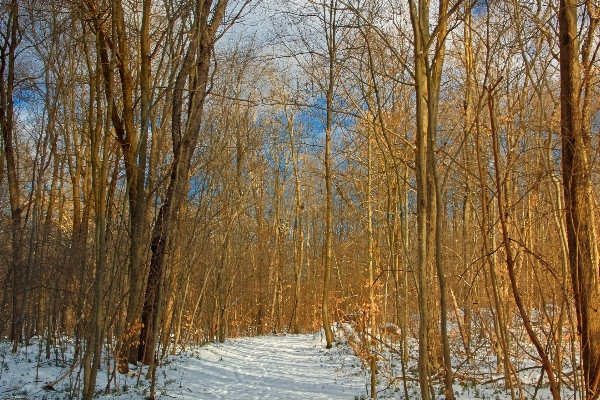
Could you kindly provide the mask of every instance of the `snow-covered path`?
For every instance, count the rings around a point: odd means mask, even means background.
[[[367,398],[368,370],[361,369],[360,362],[343,339],[329,351],[325,347],[320,334],[312,335],[265,336],[259,337],[231,339],[222,344],[214,343],[190,349],[179,355],[167,357],[157,371],[155,397],[159,399],[211,400],[218,399],[280,399],[284,400],[333,399],[348,400]],[[11,354],[11,342],[0,342],[0,400],[58,400],[81,397],[81,381],[83,374],[79,363],[72,373],[49,390],[44,389],[45,383],[52,382],[69,371],[73,361],[73,344],[70,339],[64,338],[61,347],[53,348],[51,359],[47,361],[37,338],[33,338],[29,347],[20,347],[17,354]],[[107,381],[114,371],[103,362],[96,383],[96,399],[139,400],[147,398],[150,393],[150,381],[145,378],[147,366],[140,373],[135,366],[128,374],[116,374],[116,382],[112,378],[107,394]],[[511,396],[510,390],[506,390],[501,379],[489,384],[474,384],[456,379],[454,389],[458,400],[475,400],[483,398],[509,400]],[[521,381],[527,398],[552,399],[547,385],[538,383],[540,368],[530,361],[523,359],[517,361],[522,369]],[[382,399],[404,398],[402,387],[388,386],[388,379],[379,375],[378,397]],[[498,377],[493,364],[494,357],[491,352],[480,360],[474,376]],[[406,383],[410,399],[420,399],[419,387],[414,373],[411,380]],[[399,371],[388,369],[394,365],[382,362],[379,369],[391,376],[398,376]],[[574,398],[566,380],[561,389],[561,394],[564,399]],[[444,398],[441,381],[437,380],[434,385],[438,399]],[[408,366],[409,373],[416,372],[416,361],[412,357]],[[481,373],[489,368],[487,375]],[[455,365],[461,365],[457,358]]]
[[[339,345],[328,351],[318,335],[265,336],[227,340],[224,344],[212,343],[166,358],[157,372],[156,399],[162,399],[302,399],[352,399],[366,397],[365,371],[361,370],[360,363],[347,345]],[[79,397],[81,370],[76,367],[72,376],[55,385],[52,391],[43,390],[43,386],[65,373],[71,364],[72,348],[67,347],[64,362],[57,351],[49,361],[38,350],[37,339],[27,348],[23,348],[15,355],[10,353],[10,342],[0,342],[0,399],[63,399],[72,396]],[[134,368],[128,375],[117,374],[110,386],[110,393],[105,392],[108,375],[104,361],[99,372],[96,389],[99,399],[138,400],[149,396],[150,381],[145,378],[146,367],[140,374]]]
[[[288,335],[286,336],[268,336],[240,339],[229,341],[224,344],[211,344],[193,352],[193,357],[179,356],[172,358],[173,363],[164,367],[171,379],[181,374],[181,387],[170,394],[180,398],[212,399],[352,399],[365,393],[364,376],[361,372],[359,360],[345,347],[326,350],[323,343],[311,335]],[[176,367],[177,371],[170,370],[172,364]]]

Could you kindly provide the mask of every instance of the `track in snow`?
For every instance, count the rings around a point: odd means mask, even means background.
[[[346,346],[327,350],[317,336],[307,335],[288,335],[286,336],[265,336],[232,340],[222,344],[211,344],[184,355],[172,357],[171,364],[163,367],[170,379],[177,379],[176,385],[169,385],[168,394],[178,398],[215,399],[351,399],[365,395],[365,377],[360,368],[360,362]]]
[[[231,339],[222,344],[212,343],[166,359],[157,371],[156,399],[230,399],[352,399],[366,397],[366,375],[357,359],[346,344],[327,350],[318,335],[307,335],[267,336],[248,338]],[[58,400],[78,395],[81,386],[76,384],[76,376],[82,377],[82,371],[77,367],[72,375],[54,386],[54,390],[46,391],[42,386],[67,372],[72,362],[73,346],[67,346],[65,360],[59,360],[59,352],[48,361],[39,351],[38,338],[33,339],[30,347],[20,349],[17,354],[10,354],[10,342],[0,342],[0,399]],[[135,373],[135,367],[130,374],[116,374],[117,381],[112,381],[109,394],[105,393],[108,373],[103,361],[96,383],[96,391],[99,399],[137,400],[146,398],[149,394],[150,381],[145,378],[146,366],[140,375]]]

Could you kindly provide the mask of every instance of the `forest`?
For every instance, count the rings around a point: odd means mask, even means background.
[[[482,379],[474,362],[485,353],[512,398],[525,399],[515,359],[531,359],[555,400],[566,385],[577,399],[600,399],[600,258],[598,251],[600,100],[600,1],[584,0],[0,0],[0,338],[15,353],[35,336],[49,359],[51,347],[68,337],[74,345],[73,367],[82,368],[80,398],[93,399],[99,368],[111,364],[116,375],[141,362],[153,374],[163,358],[189,346],[241,337],[323,331],[327,348],[337,345],[332,329],[350,325],[362,336],[353,349],[372,374],[371,398],[376,396],[375,382],[385,371],[385,354],[396,355],[403,371],[388,378],[406,391],[410,358],[416,363],[415,377],[423,400],[436,398],[431,382],[440,382],[445,398],[454,400],[453,381]]]

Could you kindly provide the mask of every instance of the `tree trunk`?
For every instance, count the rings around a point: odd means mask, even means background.
[[[16,139],[14,135],[14,119],[13,96],[15,81],[15,60],[17,56],[16,51],[20,42],[19,11],[19,5],[17,0],[12,0],[8,18],[6,36],[4,36],[4,43],[0,43],[0,125],[4,150],[3,156],[6,162],[6,172],[8,180],[9,197],[11,210],[12,258],[8,274],[8,279],[12,278],[12,309],[11,332],[10,338],[13,342],[12,352],[16,353],[18,344],[22,338],[23,322],[20,317],[20,305],[24,296],[25,285],[23,273],[22,228],[22,221],[23,207],[21,203],[21,195],[18,170],[18,163],[15,150]]]
[[[581,75],[579,59],[579,52],[577,2],[573,0],[561,0],[559,10],[560,69],[561,83],[561,119],[563,184],[570,270],[580,339],[584,381],[587,399],[595,399],[600,397],[600,297],[599,270],[595,236],[594,204],[591,186],[591,175],[589,157],[589,132],[584,131],[584,122],[580,103]]]
[[[126,337],[121,356],[132,360],[136,358],[137,349],[133,349],[131,345],[137,338],[135,334],[139,321],[143,297],[144,281],[146,277],[143,259],[143,241],[148,228],[148,211],[149,203],[146,197],[146,185],[147,146],[150,103],[150,82],[151,62],[149,38],[149,31],[151,0],[144,0],[142,8],[142,26],[139,45],[141,62],[139,74],[140,84],[140,133],[135,130],[135,113],[134,96],[135,84],[131,66],[130,46],[125,25],[125,14],[121,0],[115,2],[112,9],[114,26],[111,40],[115,42],[111,50],[120,61],[116,66],[121,85],[122,102],[111,100],[113,111],[111,118],[116,135],[122,150],[127,186],[130,229],[128,277],[129,285],[126,320]],[[104,17],[97,9],[96,3],[88,0],[87,7],[92,17],[93,25],[100,43],[100,55],[102,59],[102,72],[108,100],[108,87],[113,84],[110,80],[114,73],[115,66],[110,66],[108,48],[101,43],[108,41],[104,28]],[[117,104],[121,105],[121,111],[117,111]]]
[[[423,57],[423,48],[418,19],[414,3],[411,8],[411,18],[415,40],[414,46],[415,62],[416,120],[415,172],[417,187],[417,259],[418,281],[419,325],[419,351],[418,366],[421,397],[424,400],[430,400],[429,381],[429,348],[427,331],[429,311],[428,307],[429,301],[426,281],[428,265],[428,256],[426,240],[427,236],[427,177],[426,144],[427,121],[425,117],[426,109],[425,100],[427,96],[426,79],[424,72],[425,68]]]
[[[374,335],[376,335],[376,321],[375,316],[377,309],[374,290],[375,281],[374,266],[374,248],[373,227],[372,223],[373,217],[373,207],[371,199],[372,185],[372,142],[371,131],[370,129],[367,138],[367,191],[366,195],[367,207],[367,223],[368,245],[368,279],[369,289],[368,293],[369,299],[369,307],[368,311],[369,321],[369,328],[372,338],[369,342],[368,349],[371,373],[370,398],[377,398],[376,382],[377,368],[377,357],[375,353],[371,351],[371,346],[375,345]]]
[[[324,157],[325,169],[326,199],[326,213],[325,217],[326,223],[325,246],[325,261],[322,298],[322,321],[326,339],[326,348],[331,348],[334,338],[330,323],[330,319],[328,311],[329,291],[329,286],[333,257],[333,201],[332,182],[331,159],[331,142],[333,110],[333,94],[335,82],[335,59],[337,47],[336,38],[337,29],[336,22],[337,5],[335,1],[331,1],[327,10],[323,13],[329,13],[325,26],[328,52],[328,83],[326,95],[326,110],[325,153]]]
[[[430,202],[434,198],[435,206],[435,218],[429,217],[429,219],[435,219],[435,262],[440,294],[440,324],[443,360],[443,364],[445,372],[444,382],[446,399],[454,400],[453,379],[448,333],[447,302],[447,292],[445,271],[443,267],[442,248],[442,218],[444,214],[442,199],[443,189],[439,178],[437,162],[435,158],[437,145],[437,135],[439,100],[440,87],[442,70],[445,54],[445,38],[447,26],[448,1],[441,0],[439,3],[438,36],[435,48],[435,54],[427,75],[428,83],[428,127],[427,146],[428,160],[435,197],[432,192],[428,197]]]
[[[138,351],[138,359],[147,364],[154,361],[154,350],[157,332],[154,327],[159,325],[161,289],[167,253],[171,250],[171,241],[174,228],[173,223],[187,194],[188,178],[192,157],[196,148],[201,129],[202,117],[209,79],[210,61],[217,33],[225,14],[228,0],[208,1],[197,0],[194,28],[191,33],[191,40],[175,82],[172,104],[172,131],[173,159],[169,183],[163,204],[160,209],[152,234],[151,248],[152,254],[142,314],[142,326],[140,334],[140,345]],[[189,109],[186,125],[182,127],[183,107],[183,94],[187,90],[186,85],[192,71],[195,75],[193,93],[189,100]]]
[[[445,391],[448,398],[453,399],[452,378],[446,322],[447,312],[445,278],[441,262],[441,221],[442,213],[441,184],[437,176],[437,162],[435,158],[435,149],[437,137],[437,124],[440,84],[445,52],[445,44],[448,16],[458,9],[459,1],[449,11],[447,0],[440,0],[438,6],[439,14],[433,37],[430,32],[430,0],[409,0],[411,26],[413,30],[414,74],[416,97],[416,148],[415,163],[417,190],[417,217],[419,309],[420,318],[419,329],[419,379],[422,399],[427,400],[432,396],[429,378],[430,363],[437,364],[437,354],[434,337],[435,324],[431,315],[433,303],[426,288],[430,287],[429,283],[433,278],[433,272],[428,257],[433,253],[430,248],[429,237],[435,232],[435,261],[437,268],[439,288],[441,292],[440,307],[442,323],[441,329],[444,366],[446,370]],[[433,47],[434,51],[431,59],[429,54]]]
[[[290,154],[292,162],[294,178],[295,198],[295,208],[293,232],[294,258],[294,300],[289,329],[292,333],[296,334],[300,333],[298,322],[298,312],[300,298],[301,278],[304,253],[303,207],[301,193],[298,160],[298,156],[295,147],[295,139],[294,134],[295,130],[294,123],[294,116],[289,114],[286,108],[286,119],[290,143]]]

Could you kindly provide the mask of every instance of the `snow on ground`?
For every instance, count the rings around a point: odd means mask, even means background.
[[[326,350],[323,343],[310,335],[288,335],[286,336],[266,336],[240,339],[229,341],[224,344],[211,344],[191,353],[192,357],[180,356],[172,358],[172,363],[164,367],[169,370],[169,375],[182,375],[182,385],[172,394],[179,398],[228,399],[351,399],[365,393],[364,377],[360,367],[360,363],[348,348],[342,347]]]
[[[352,399],[366,397],[366,373],[348,346],[342,345],[327,350],[318,335],[307,335],[266,336],[229,340],[222,344],[212,343],[166,359],[157,371],[156,398],[201,399]],[[38,369],[38,348],[35,344],[13,356],[10,352],[10,343],[0,343],[0,399],[66,399],[73,391],[74,381],[79,368],[75,370],[71,379],[67,378],[54,387],[55,391],[47,391],[42,388],[44,384],[55,379],[69,369],[69,362],[56,361],[54,353],[51,361],[46,361],[44,354]],[[117,375],[119,391],[115,392],[115,382],[111,383],[111,395],[102,394],[98,398],[140,399],[149,396],[149,381],[142,374],[139,378],[135,372],[129,375]],[[104,391],[107,381],[106,364],[98,374],[97,391]]]
[[[165,399],[350,399],[368,399],[369,371],[362,368],[360,360],[355,356],[341,330],[337,330],[339,340],[330,351],[326,349],[322,334],[269,336],[232,339],[222,344],[214,343],[189,349],[181,354],[167,357],[157,371],[156,398]],[[72,344],[65,340],[61,345],[53,347],[51,360],[47,360],[35,337],[30,346],[20,348],[16,355],[11,354],[11,342],[0,342],[0,400],[11,399],[51,400],[58,399],[80,398],[82,372],[78,365],[68,377],[49,390],[42,389],[45,384],[53,381],[67,372],[72,364]],[[149,394],[150,381],[145,378],[146,366],[141,373],[135,368],[126,375],[115,374],[117,381],[112,380],[108,395],[106,389],[108,378],[107,366],[104,362],[98,375],[96,399],[145,399]],[[378,397],[382,399],[403,399],[404,392],[399,361],[390,353],[380,360],[380,373],[378,385]],[[458,376],[453,387],[457,400],[485,399],[506,400],[511,398],[510,391],[504,388],[502,379],[492,379],[494,383],[480,384],[462,381]],[[514,365],[523,369],[520,378],[526,399],[546,400],[551,398],[547,384],[539,382],[539,367],[527,368],[524,358]],[[467,368],[456,358],[453,363],[456,372],[468,376],[479,376],[481,381],[491,382],[489,378],[501,377],[495,367],[484,373],[487,365],[494,367],[489,354],[474,362],[473,368]],[[407,391],[410,399],[420,399],[416,370],[416,358],[412,356],[406,368],[410,378],[407,382]],[[436,399],[444,399],[442,383],[438,376],[434,383]],[[560,392],[564,399],[573,399],[574,395],[565,385]],[[411,343],[410,348],[416,349],[416,343]]]

